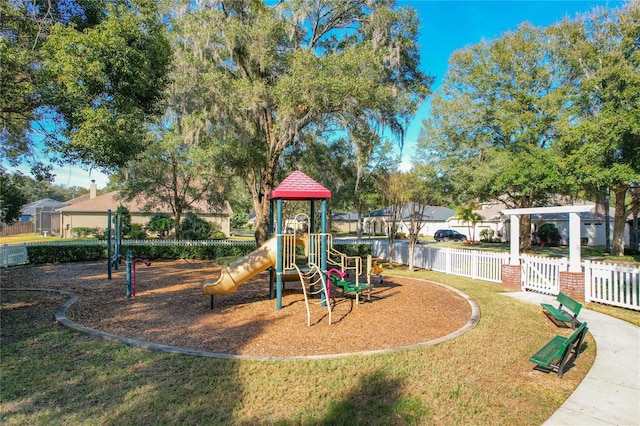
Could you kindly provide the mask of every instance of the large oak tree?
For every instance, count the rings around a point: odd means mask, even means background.
[[[508,208],[524,208],[545,205],[551,196],[564,190],[565,184],[558,159],[550,149],[556,139],[559,129],[559,107],[563,102],[565,91],[562,80],[556,71],[551,53],[547,48],[549,37],[542,29],[524,23],[515,31],[504,34],[500,39],[482,42],[455,52],[450,58],[449,67],[440,91],[434,97],[432,104],[432,118],[425,120],[419,140],[419,146],[424,160],[438,168],[441,175],[448,176],[452,183],[459,202],[467,203],[500,199]],[[522,246],[530,245],[530,221],[528,216],[521,221]]]
[[[395,9],[392,0],[313,0],[283,1],[271,6],[254,1],[232,1],[184,2],[176,11],[172,28],[179,33],[176,45],[176,66],[184,72],[178,79],[185,84],[197,87],[198,109],[215,126],[220,145],[220,158],[245,180],[252,196],[257,219],[256,239],[261,243],[268,234],[269,192],[274,188],[279,160],[285,149],[295,144],[304,136],[309,137],[339,128],[353,140],[363,141],[358,151],[371,152],[366,143],[379,143],[379,138],[371,137],[386,130],[402,138],[405,126],[429,91],[430,79],[418,69],[419,56],[416,44],[418,25],[415,11],[409,8]]]
[[[571,178],[585,190],[608,197],[610,192],[614,194],[615,212],[611,252],[615,255],[624,255],[624,233],[627,219],[632,212],[640,208],[632,190],[640,185],[640,3],[636,2],[612,11],[600,7],[574,20],[564,22],[553,28],[558,53],[568,80],[569,95],[565,104],[568,117],[561,141],[561,150],[565,155]]]

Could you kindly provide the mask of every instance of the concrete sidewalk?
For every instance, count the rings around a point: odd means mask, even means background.
[[[596,342],[597,352],[595,362],[583,381],[565,402],[544,424],[549,425],[623,425],[635,426],[640,425],[640,328],[618,319],[593,311],[582,309],[579,315],[580,321],[586,321],[590,332]],[[504,293],[523,301],[537,304],[544,303],[557,304],[555,297],[529,292]]]

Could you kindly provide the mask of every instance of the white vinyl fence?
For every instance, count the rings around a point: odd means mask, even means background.
[[[558,295],[560,291],[559,281],[560,271],[568,271],[568,260],[566,257],[560,258],[549,258],[537,256],[520,255],[520,263],[522,267],[522,289],[553,295]]]
[[[585,300],[593,302],[603,303],[635,310],[640,310],[640,268],[635,266],[615,264],[591,261],[584,261],[585,281]]]
[[[509,253],[497,253],[474,250],[438,248],[428,245],[416,245],[414,256],[414,267],[431,270],[494,282],[501,282],[501,274],[502,264],[509,263]],[[408,264],[409,250],[409,244],[397,241],[394,245],[393,262]],[[386,241],[377,240],[372,243],[372,256],[382,258],[388,258],[388,245]]]
[[[6,245],[0,246],[0,252],[1,266],[5,267],[29,263],[29,262],[26,244],[14,245],[8,245],[4,244]]]
[[[255,245],[255,241],[240,241],[218,240],[170,240],[148,239],[139,240],[131,239],[122,239],[122,245],[139,245],[162,246],[236,246]],[[107,245],[107,240],[62,240],[46,242],[40,242],[40,241],[25,243],[28,245],[42,246],[43,245],[62,246],[71,245]],[[115,244],[114,239],[110,243]]]

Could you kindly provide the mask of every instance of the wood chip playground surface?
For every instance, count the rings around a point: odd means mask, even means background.
[[[67,317],[82,326],[127,338],[199,351],[253,357],[282,358],[347,354],[409,347],[436,341],[466,326],[476,314],[465,296],[447,287],[427,281],[386,276],[380,285],[376,277],[372,278],[375,284],[370,301],[362,300],[357,306],[352,296],[333,298],[332,325],[328,323],[327,310],[318,304],[311,303],[311,326],[307,327],[307,315],[300,283],[288,282],[283,293],[282,309],[276,310],[276,299],[269,299],[269,280],[266,271],[240,287],[237,292],[224,296],[215,296],[213,310],[210,306],[210,296],[201,295],[202,280],[218,278],[221,268],[213,261],[179,260],[153,262],[151,266],[136,264],[136,297],[126,298],[126,267],[124,263],[112,272],[112,279],[108,281],[106,262],[69,263],[17,268],[2,271],[2,288],[44,288],[70,291],[78,295],[80,299],[67,310]]]

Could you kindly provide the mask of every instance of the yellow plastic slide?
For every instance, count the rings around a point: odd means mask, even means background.
[[[225,295],[237,291],[238,287],[242,284],[253,278],[269,267],[274,266],[277,258],[277,238],[274,237],[266,241],[264,245],[227,267],[223,267],[221,271],[221,275],[217,281],[211,280],[204,280],[202,289],[204,295]]]

